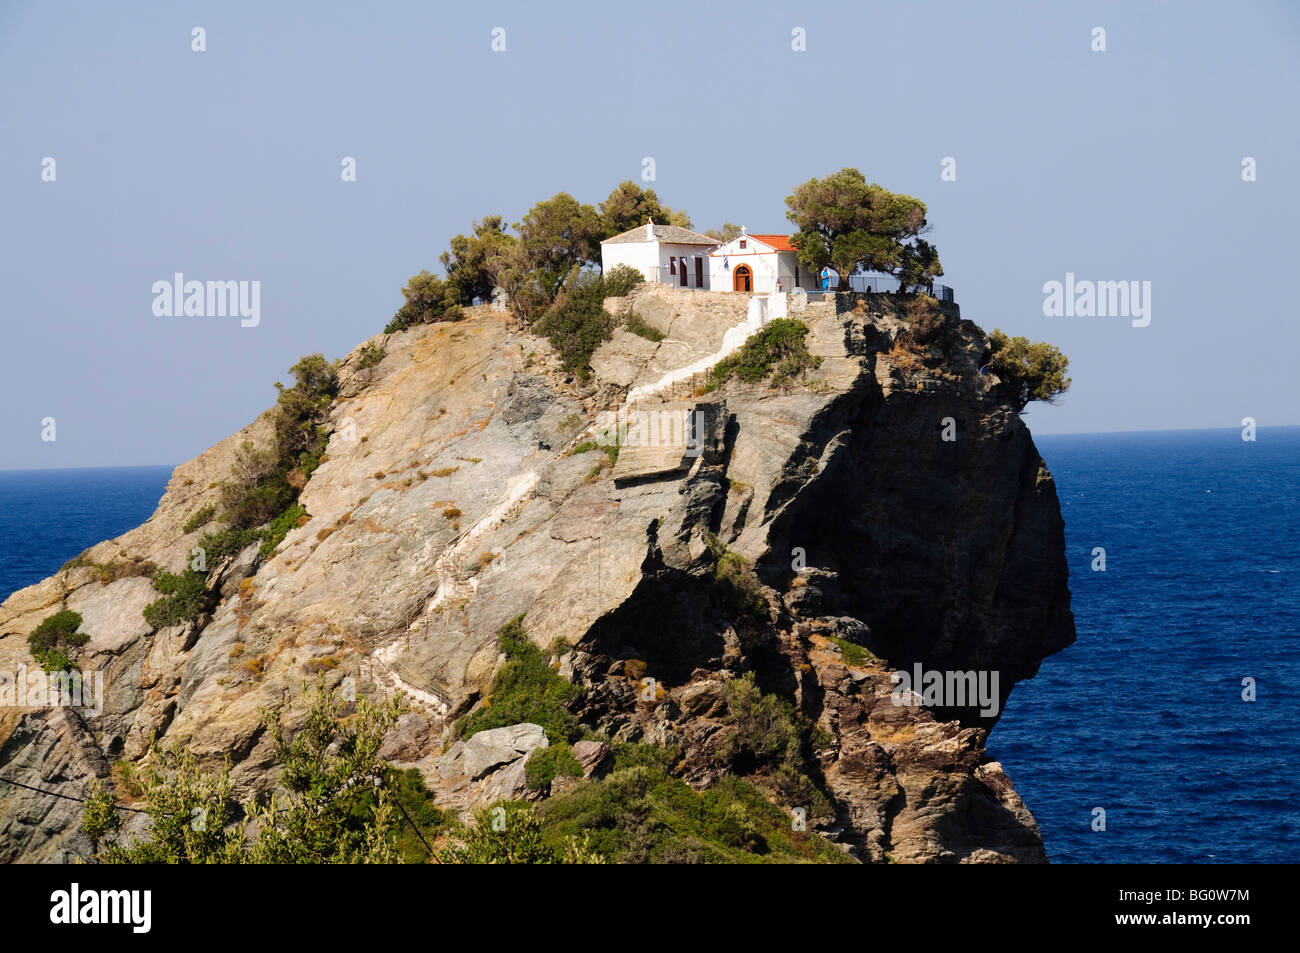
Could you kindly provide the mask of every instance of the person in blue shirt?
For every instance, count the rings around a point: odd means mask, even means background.
[[[830,271],[827,267],[823,267],[820,274],[822,287],[822,290],[829,290]]]

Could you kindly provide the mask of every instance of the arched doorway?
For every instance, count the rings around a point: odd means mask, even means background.
[[[749,292],[753,291],[752,272],[748,265],[738,265],[734,271],[733,276],[733,291],[744,292]]]

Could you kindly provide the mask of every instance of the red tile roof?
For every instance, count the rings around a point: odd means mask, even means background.
[[[777,234],[752,234],[748,236],[769,246],[778,251],[797,251],[790,243],[790,236]]]

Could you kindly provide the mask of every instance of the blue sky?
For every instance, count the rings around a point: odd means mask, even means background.
[[[933,234],[965,318],[1057,344],[1070,356],[1074,386],[1059,408],[1032,404],[1026,419],[1036,433],[1237,426],[1248,415],[1264,426],[1300,423],[1291,372],[1300,345],[1291,286],[1299,215],[1300,7],[1282,3],[675,3],[615,5],[604,3],[6,3],[0,4],[0,277],[4,290],[0,330],[0,468],[180,463],[244,425],[274,401],[273,385],[304,352],[340,356],[386,324],[411,273],[436,266],[448,239],[488,213],[516,220],[536,201],[563,190],[595,203],[654,156],[660,199],[688,211],[699,229],[734,220],[756,232],[788,231],[783,200],[797,183],[847,166],[928,203]],[[190,279],[261,281],[261,324],[245,329],[236,318],[156,318],[151,286],[180,270]],[[1042,285],[1070,272],[1082,279],[1151,281],[1151,325],[1135,329],[1126,318],[1045,317]],[[357,182],[340,181],[342,157],[357,158]],[[1242,157],[1257,160],[1257,182],[1241,181]],[[940,181],[942,158],[956,158],[957,181]],[[41,181],[43,157],[55,157],[57,181]],[[492,28],[506,29],[506,52],[491,51]],[[191,51],[193,27],[206,29],[206,52]],[[1092,52],[1092,29],[1105,28],[1107,52]],[[44,417],[56,418],[57,441],[41,441]],[[807,51],[790,49],[795,27],[806,30]]]

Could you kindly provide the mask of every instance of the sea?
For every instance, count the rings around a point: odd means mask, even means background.
[[[1293,863],[1300,859],[1300,470],[1300,427],[1263,428],[1248,442],[1237,429],[1039,436],[1035,442],[1056,479],[1064,520],[1077,643],[1044,661],[1037,676],[1016,686],[987,744],[1040,824],[1049,858],[1056,863]],[[0,471],[0,597],[44,578],[90,545],[122,533],[149,518],[171,473],[170,466],[40,471]]]

